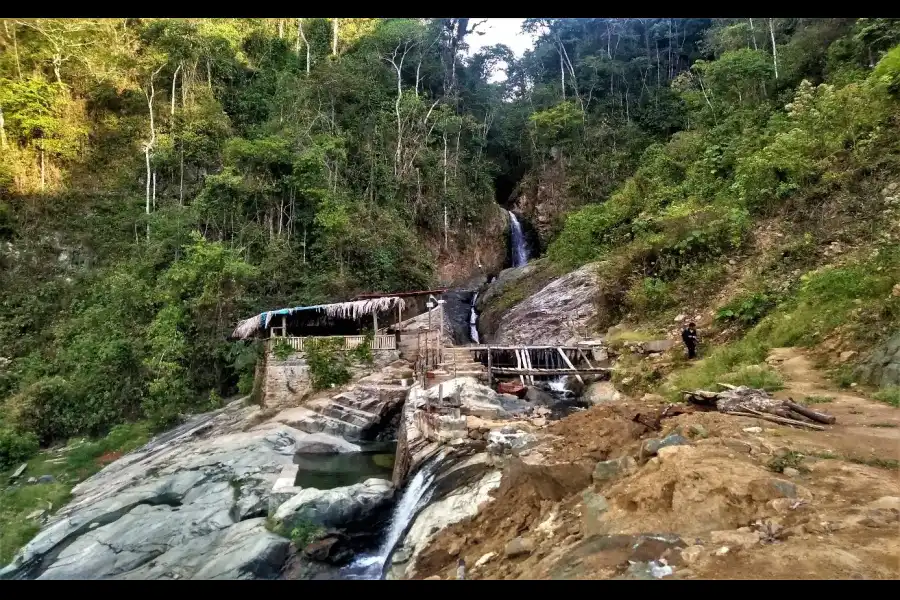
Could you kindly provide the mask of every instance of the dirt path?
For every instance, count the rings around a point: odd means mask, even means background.
[[[780,371],[785,379],[785,388],[774,395],[779,398],[801,401],[806,397],[833,398],[828,402],[819,404],[815,407],[837,417],[837,423],[825,432],[797,432],[792,434],[822,448],[852,459],[873,461],[884,460],[900,461],[900,410],[890,406],[838,388],[829,382],[802,351],[796,348],[777,348],[772,351],[767,362]]]

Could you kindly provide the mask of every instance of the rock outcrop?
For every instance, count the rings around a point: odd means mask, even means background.
[[[329,528],[339,528],[370,520],[391,501],[394,494],[394,487],[390,481],[372,478],[362,483],[350,486],[335,488],[329,490],[305,489],[300,492],[279,506],[274,515],[275,519],[284,524],[288,530],[299,523],[307,523]]]
[[[0,573],[4,578],[86,579],[126,577],[149,578],[250,578],[271,577],[279,570],[287,552],[288,541],[267,531],[263,525],[267,510],[265,499],[283,465],[289,464],[300,440],[308,434],[278,423],[264,423],[248,431],[241,431],[261,409],[237,401],[218,411],[198,416],[115,462],[73,489],[74,500],[64,508],[15,556],[11,564]]]
[[[864,382],[881,387],[894,386],[900,385],[900,332],[897,332],[877,348],[859,368],[859,376]]]
[[[595,297],[599,290],[598,264],[592,263],[554,280],[536,293],[526,298],[505,312],[500,318],[493,341],[498,344],[572,345],[578,341],[586,338],[589,330],[589,320],[596,314]]]

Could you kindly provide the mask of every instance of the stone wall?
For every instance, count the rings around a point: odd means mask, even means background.
[[[282,361],[271,352],[267,351],[263,388],[263,406],[277,406],[287,404],[297,404],[311,389],[311,379],[309,368],[303,355],[295,352]]]

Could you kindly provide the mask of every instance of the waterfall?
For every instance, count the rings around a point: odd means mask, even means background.
[[[522,228],[516,216],[512,211],[508,211],[510,218],[510,239],[512,247],[512,267],[520,267],[526,265],[529,259],[528,250]]]
[[[473,297],[471,305],[470,316],[470,336],[472,340],[475,344],[480,344],[479,336],[477,328],[477,321],[478,317],[475,306],[479,294],[476,292]]]
[[[347,569],[348,578],[373,579],[381,579],[384,565],[397,544],[405,533],[426,498],[436,475],[435,469],[440,465],[443,454],[439,454],[436,458],[423,465],[409,482],[393,510],[391,521],[384,538],[377,551],[373,554],[363,555],[356,559]]]

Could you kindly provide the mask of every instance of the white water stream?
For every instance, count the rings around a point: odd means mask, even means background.
[[[471,305],[470,316],[470,336],[472,340],[476,345],[480,343],[478,331],[477,326],[477,321],[478,317],[475,306],[479,294],[476,292],[473,297]]]
[[[347,567],[347,571],[351,578],[375,580],[381,579],[383,568],[388,558],[423,504],[427,503],[430,490],[436,476],[435,469],[441,464],[442,454],[423,465],[408,483],[394,509],[392,518],[383,540],[377,551],[373,554],[361,555]]]
[[[512,211],[508,211],[510,218],[510,239],[512,247],[512,267],[520,267],[526,265],[529,259],[527,246],[521,225],[515,215]]]

